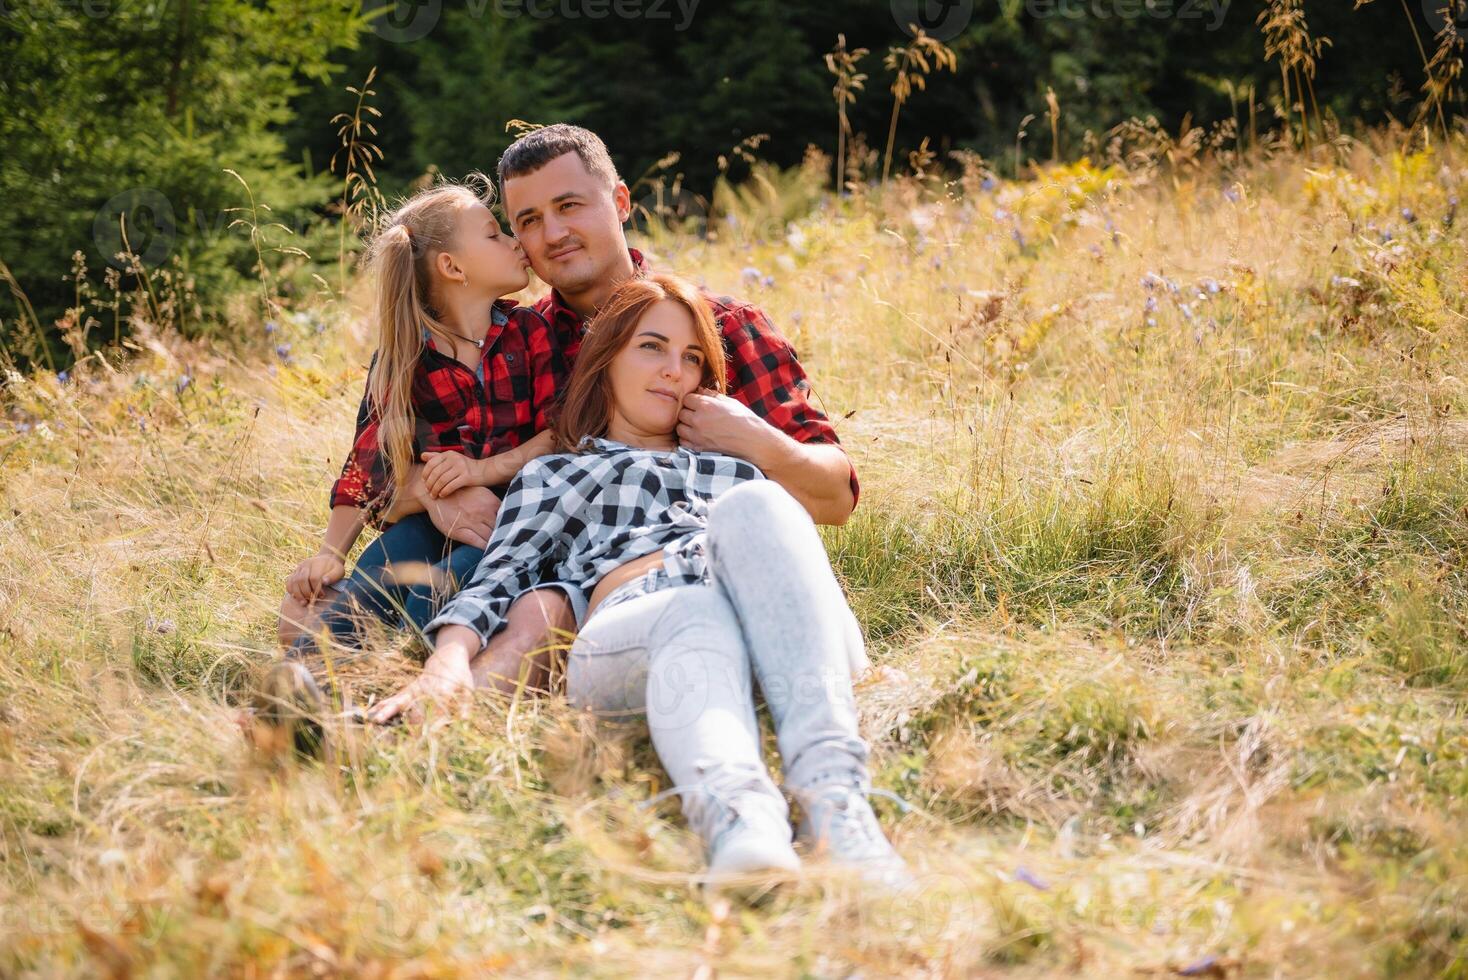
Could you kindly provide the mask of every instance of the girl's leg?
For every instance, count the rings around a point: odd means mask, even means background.
[[[436,528],[427,514],[413,514],[389,527],[363,551],[354,569],[321,614],[316,627],[294,640],[290,655],[310,665],[320,659],[319,638],[326,637],[339,646],[353,648],[359,647],[368,625],[373,622],[396,623],[401,621],[402,611],[410,589],[423,580],[443,558],[452,543]]]
[[[787,804],[770,777],[762,759],[748,663],[737,621],[724,595],[714,586],[697,585],[661,589],[598,611],[582,629],[567,658],[567,691],[572,702],[607,717],[620,718],[645,714],[658,755],[674,784],[668,792],[680,795],[687,822],[708,846],[710,872],[725,874],[774,869],[793,871],[799,866],[790,844]]]
[[[353,571],[329,601],[313,603],[319,615],[316,622],[298,633],[281,660],[270,667],[256,688],[253,701],[257,743],[282,751],[292,748],[300,755],[320,755],[323,749],[326,716],[332,713],[324,687],[347,706],[351,693],[335,683],[336,669],[352,658],[351,649],[360,646],[365,624],[375,619],[390,621],[397,615],[409,584],[399,584],[393,572],[409,563],[423,563],[425,570],[439,561],[448,542],[425,514],[413,515],[389,527],[363,551]],[[319,640],[328,636],[338,650],[327,650]]]
[[[865,662],[860,635],[811,518],[787,492],[771,481],[756,481],[739,486],[719,498],[709,511],[708,550],[714,580],[726,592],[748,645],[750,660],[774,721],[785,772],[785,785],[803,808],[802,836],[840,860],[897,870],[887,877],[900,878],[900,860],[882,835],[864,795],[870,791],[867,744],[859,735],[852,685],[852,664]]]

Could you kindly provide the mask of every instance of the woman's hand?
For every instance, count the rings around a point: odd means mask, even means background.
[[[322,551],[300,563],[286,580],[286,592],[301,603],[309,604],[318,598],[326,586],[341,580],[345,574],[345,563],[341,557],[328,551]]]
[[[433,497],[442,498],[464,487],[478,485],[478,462],[461,453],[450,451],[424,452],[421,457],[424,463],[422,474],[423,483]]]
[[[422,720],[424,702],[440,705],[462,703],[473,691],[474,681],[467,657],[455,655],[443,656],[436,653],[426,661],[421,675],[398,692],[372,708],[368,715],[370,721],[383,725],[402,714],[409,721],[416,723]]]

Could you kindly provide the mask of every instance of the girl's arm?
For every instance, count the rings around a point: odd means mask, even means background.
[[[521,445],[484,459],[474,459],[455,451],[426,452],[422,454],[421,482],[430,497],[440,499],[469,486],[491,487],[506,484],[531,460],[555,452],[553,434],[547,430],[539,433]]]
[[[332,508],[326,529],[323,535],[320,553],[332,555],[344,561],[366,524],[365,519],[360,508],[349,506],[337,506]]]
[[[525,443],[485,459],[474,461],[477,465],[476,482],[483,486],[495,486],[508,483],[529,461],[556,451],[552,432],[548,429],[540,432]]]
[[[310,604],[321,596],[324,587],[340,580],[345,576],[345,558],[365,525],[365,517],[358,507],[350,505],[334,506],[318,553],[302,561],[286,579],[286,592],[298,601]]]

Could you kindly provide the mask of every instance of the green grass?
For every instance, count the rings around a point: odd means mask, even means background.
[[[283,576],[315,543],[352,421],[368,352],[361,297],[322,308],[330,331],[282,317],[294,364],[258,362],[259,325],[244,323],[240,351],[210,351],[162,333],[127,362],[87,362],[64,387],[49,374],[7,380],[0,442],[0,974],[449,976],[467,974],[1164,975],[1190,966],[1244,976],[1464,976],[1468,969],[1468,717],[1468,408],[1465,238],[1437,218],[1465,182],[1435,153],[1412,164],[1433,179],[1405,185],[1386,146],[1352,148],[1344,162],[1280,155],[1224,174],[1211,164],[1147,183],[1141,171],[1100,180],[1080,165],[956,198],[911,181],[801,217],[808,202],[746,202],[748,235],[710,242],[659,232],[652,259],[760,303],[791,337],[862,476],[863,501],[849,524],[822,532],[879,668],[857,690],[878,782],[916,807],[877,806],[920,881],[914,891],[884,898],[820,871],[760,909],[705,902],[690,881],[701,857],[670,801],[651,811],[635,805],[667,785],[645,733],[591,726],[560,700],[480,701],[468,717],[352,735],[325,767],[276,767],[249,752],[231,717],[271,650]],[[390,643],[379,660],[385,692],[415,669]],[[746,265],[776,276],[771,288],[742,281]]]

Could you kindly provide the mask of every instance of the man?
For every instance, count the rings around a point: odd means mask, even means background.
[[[538,276],[553,289],[536,307],[556,331],[567,359],[574,361],[586,323],[620,283],[644,270],[642,255],[627,246],[623,227],[631,216],[631,198],[599,136],[581,127],[559,124],[535,130],[509,147],[497,166],[506,217]],[[826,415],[809,402],[810,386],[792,348],[759,308],[705,293],[729,355],[729,396],[695,394],[686,399],[679,427],[679,442],[692,449],[719,451],[749,460],[798,500],[818,523],[842,525],[854,509],[859,489],[855,472]],[[542,680],[549,657],[543,652],[575,630],[570,602],[558,588],[546,587],[521,597],[511,609],[510,622],[472,662],[477,683],[513,688],[528,656],[531,660],[530,679]]]

